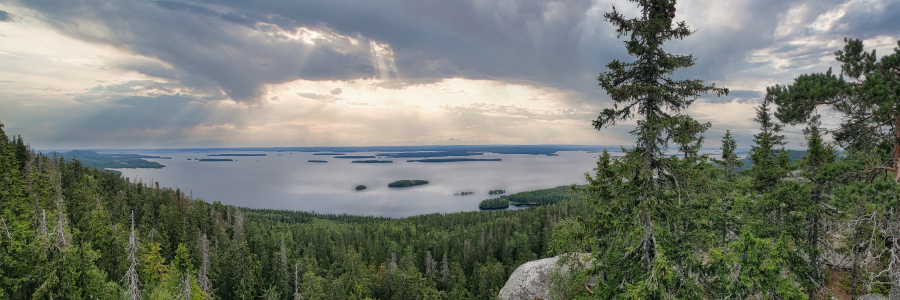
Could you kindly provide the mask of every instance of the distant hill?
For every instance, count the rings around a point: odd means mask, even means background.
[[[793,164],[797,164],[798,160],[803,160],[803,156],[807,155],[807,150],[789,150],[790,151],[788,154]],[[736,169],[739,171],[746,170],[752,168],[753,164],[750,158],[749,152],[741,161],[743,163],[743,167]]]

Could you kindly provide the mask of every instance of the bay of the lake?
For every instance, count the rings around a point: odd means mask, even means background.
[[[250,151],[238,152],[126,151],[132,153],[170,157],[172,159],[146,159],[165,165],[163,169],[117,169],[126,177],[149,184],[154,181],[165,187],[178,188],[208,202],[218,201],[224,204],[242,207],[305,211],[320,213],[401,217],[423,214],[478,210],[479,201],[495,197],[487,194],[489,190],[504,189],[507,194],[566,185],[586,183],[584,174],[595,168],[598,154],[581,151],[560,151],[557,156],[488,153],[464,158],[490,159],[498,158],[502,161],[445,162],[439,163],[407,162],[408,158],[376,158],[380,160],[390,160],[394,163],[351,163],[354,159],[343,159],[311,152],[272,152]],[[430,181],[428,185],[400,188],[389,188],[387,183],[405,179]],[[219,153],[267,154],[263,156],[211,157],[206,155]],[[376,152],[351,152],[346,155],[360,156],[376,155]],[[236,161],[196,161],[204,158],[228,158]],[[457,196],[453,194],[473,191],[473,195]],[[356,185],[365,185],[368,189],[356,191]],[[328,163],[315,163],[308,160],[324,160]]]

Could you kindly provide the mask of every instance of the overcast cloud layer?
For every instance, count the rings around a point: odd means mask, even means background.
[[[610,101],[594,80],[611,59],[630,60],[611,26],[601,16],[613,6],[634,17],[638,10],[629,1],[463,0],[454,1],[406,0],[352,1],[223,0],[189,1],[14,0],[0,2],[0,118],[9,133],[21,134],[37,148],[135,148],[158,147],[486,144],[630,144],[631,122],[597,133],[590,122]],[[900,31],[900,0],[732,0],[681,0],[677,6],[677,17],[698,32],[685,40],[667,43],[669,52],[696,55],[698,65],[675,74],[678,78],[698,78],[733,90],[727,98],[704,97],[687,112],[696,118],[714,123],[706,146],[717,146],[724,129],[732,129],[744,149],[757,129],[751,118],[767,86],[788,82],[801,73],[822,72],[836,65],[832,53],[842,47],[844,37],[859,38],[883,55],[897,46]],[[797,148],[801,139],[798,128],[789,128],[788,136]]]

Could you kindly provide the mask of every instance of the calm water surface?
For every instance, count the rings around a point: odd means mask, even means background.
[[[586,183],[583,175],[596,167],[597,154],[580,151],[560,152],[555,156],[486,153],[468,158],[501,158],[503,161],[429,163],[407,162],[408,158],[377,158],[394,162],[383,164],[369,164],[351,163],[354,159],[342,159],[305,152],[239,152],[229,151],[192,153],[194,152],[128,151],[134,153],[171,157],[171,159],[147,159],[166,165],[161,169],[118,169],[126,177],[149,183],[155,181],[166,187],[179,188],[209,202],[215,201],[243,207],[309,211],[320,213],[401,217],[422,214],[478,210],[478,202],[491,197],[486,193],[493,189],[505,189],[507,194],[566,185]],[[430,181],[427,185],[403,188],[387,188],[389,182],[405,179],[420,179]],[[217,153],[264,153],[268,155],[253,157],[207,157]],[[201,158],[229,158],[238,160],[229,162],[202,162],[194,160]],[[346,155],[376,155],[374,152],[351,152]],[[453,194],[472,190],[473,195],[459,196]],[[367,190],[355,191],[355,185],[367,185]],[[326,160],[328,163],[311,163],[307,160]]]

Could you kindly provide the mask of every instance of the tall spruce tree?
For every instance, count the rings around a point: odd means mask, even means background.
[[[587,176],[590,186],[586,188],[597,211],[592,219],[594,256],[598,262],[598,271],[603,277],[592,295],[603,299],[632,298],[650,299],[677,298],[695,298],[700,296],[696,267],[699,263],[699,232],[693,224],[697,218],[688,216],[690,210],[702,207],[692,193],[683,193],[687,183],[680,176],[695,171],[696,153],[702,141],[702,133],[710,126],[678,113],[689,107],[703,92],[727,96],[727,89],[704,84],[702,80],[673,80],[672,73],[695,64],[693,55],[676,55],[665,52],[662,47],[666,41],[685,38],[693,33],[684,22],[674,22],[676,0],[632,0],[642,9],[642,16],[629,20],[614,8],[603,16],[617,28],[618,37],[631,36],[625,43],[627,52],[637,60],[630,63],[614,60],[606,66],[609,71],[599,74],[598,81],[614,102],[613,108],[605,109],[593,123],[595,129],[600,130],[637,117],[638,127],[631,132],[637,143],[620,158],[611,158],[607,152],[601,155],[596,176]],[[684,162],[663,156],[670,142],[675,142],[685,154]]]
[[[613,126],[617,123],[640,116],[637,127],[632,133],[637,139],[636,149],[651,170],[659,168],[658,159],[666,148],[671,137],[667,130],[674,124],[669,124],[674,116],[689,106],[703,93],[713,93],[717,95],[727,95],[728,89],[703,84],[703,80],[675,80],[670,77],[677,70],[693,66],[695,62],[693,55],[678,55],[665,52],[662,48],[664,42],[674,39],[683,39],[693,33],[684,22],[674,23],[676,0],[629,0],[636,3],[642,9],[643,17],[628,19],[613,7],[613,11],[604,14],[605,19],[617,27],[618,37],[630,35],[630,40],[625,42],[627,53],[637,59],[633,62],[627,63],[615,60],[606,65],[608,72],[601,73],[598,78],[599,84],[615,102],[613,108],[605,109],[593,123],[594,128],[599,130]]]

